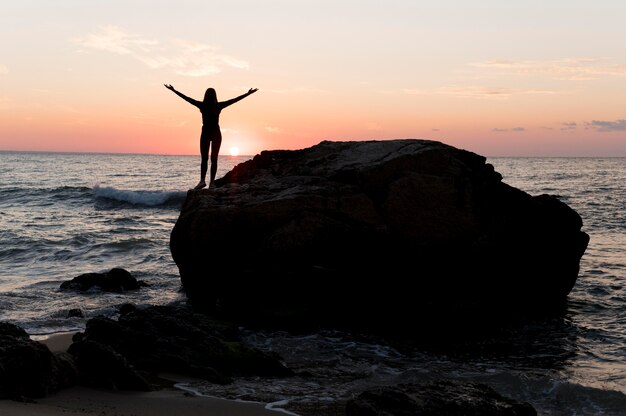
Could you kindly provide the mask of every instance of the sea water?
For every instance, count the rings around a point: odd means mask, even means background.
[[[98,315],[116,315],[119,305],[129,302],[145,305],[167,303],[181,299],[179,273],[169,251],[169,237],[187,192],[199,182],[199,157],[189,156],[0,152],[0,319],[15,323],[34,336],[84,329],[85,319]],[[148,288],[122,294],[90,292],[83,294],[59,290],[60,283],[84,273],[107,271],[115,267],[125,268],[137,278],[149,284]],[[218,178],[248,157],[221,156],[218,165]],[[70,309],[80,309],[84,317],[67,317]]]
[[[341,414],[344,402],[368,387],[443,379],[484,382],[506,396],[530,402],[542,415],[626,415],[626,158],[491,158],[487,159],[503,177],[503,181],[533,195],[553,194],[578,212],[591,239],[583,258],[578,280],[570,295],[565,316],[530,322],[490,341],[493,348],[445,351],[408,349],[335,331],[306,334],[242,330],[245,340],[258,348],[279,353],[289,367],[304,375],[281,379],[238,378],[233,384],[222,386],[199,382],[184,387],[211,396],[265,402],[271,407],[302,415]],[[82,330],[87,319],[101,314],[115,318],[120,305],[130,302],[140,305],[164,304],[183,301],[177,269],[169,251],[169,237],[188,189],[198,183],[199,157],[187,156],[0,152],[0,319],[20,325],[35,338],[58,332]],[[117,294],[90,291],[84,294],[59,290],[60,283],[83,273],[104,271],[121,266],[151,286],[141,290]],[[220,156],[218,177],[250,157]],[[69,316],[70,309],[81,309],[83,317]]]

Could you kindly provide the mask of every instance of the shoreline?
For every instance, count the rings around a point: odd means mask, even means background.
[[[69,413],[84,415],[113,416],[125,415],[142,416],[170,416],[174,414],[184,416],[208,415],[217,416],[276,416],[277,412],[295,415],[280,408],[272,408],[270,404],[232,400],[196,394],[189,390],[173,387],[168,387],[161,390],[148,392],[115,391],[78,386],[74,386],[30,402],[21,402],[9,400],[0,400],[0,415],[23,416],[65,416]],[[52,334],[43,338],[37,337],[36,341],[46,345],[53,352],[64,352],[71,345],[73,336],[77,331]],[[179,379],[176,375],[163,375],[174,384],[186,382],[185,378]]]
[[[110,391],[77,386],[65,389],[47,397],[31,402],[20,402],[8,400],[0,400],[0,414],[15,416],[65,416],[69,413],[85,415],[112,416],[126,415],[141,416],[170,416],[174,414],[182,416],[210,415],[215,416],[275,416],[280,409],[271,410],[262,404],[195,395],[181,390],[170,388],[152,392],[142,392]]]

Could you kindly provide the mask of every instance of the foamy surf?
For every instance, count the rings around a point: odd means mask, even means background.
[[[156,206],[163,205],[175,201],[180,201],[186,196],[186,192],[180,191],[170,191],[148,190],[144,191],[124,190],[111,187],[101,186],[97,183],[93,188],[94,194],[96,199],[106,199],[135,205],[148,206]]]

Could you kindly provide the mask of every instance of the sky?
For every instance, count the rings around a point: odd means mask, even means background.
[[[169,83],[186,95],[201,100],[207,87],[214,87],[220,100],[231,99],[257,87],[257,92],[223,111],[219,119],[223,135],[222,154],[235,147],[246,156],[265,150],[305,148],[326,140],[432,139],[487,156],[626,156],[626,4],[621,0],[569,1],[349,0],[2,0],[0,7],[0,150],[198,154],[201,113],[163,86]]]

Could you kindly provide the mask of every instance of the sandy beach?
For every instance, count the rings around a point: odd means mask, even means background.
[[[179,390],[171,389],[145,393],[125,392],[116,392],[75,387],[60,392],[44,399],[40,399],[33,403],[23,403],[7,400],[0,401],[0,414],[9,416],[53,416],[73,414],[81,415],[118,416],[126,415],[141,416],[169,416],[173,415],[188,416],[197,415],[226,416],[246,416],[271,415],[276,416],[277,412],[266,409],[262,404],[238,402],[215,398],[196,396]]]
[[[232,401],[223,399],[200,396],[174,388],[169,388],[152,392],[133,392],[104,390],[81,387],[72,387],[42,399],[38,399],[30,403],[25,403],[8,400],[0,400],[0,415],[15,416],[55,416],[66,415],[131,416],[170,416],[175,414],[182,416],[202,415],[221,416],[251,416],[276,415],[277,411],[266,409],[264,404]],[[53,351],[65,351],[71,342],[72,333],[55,334],[41,341]]]

